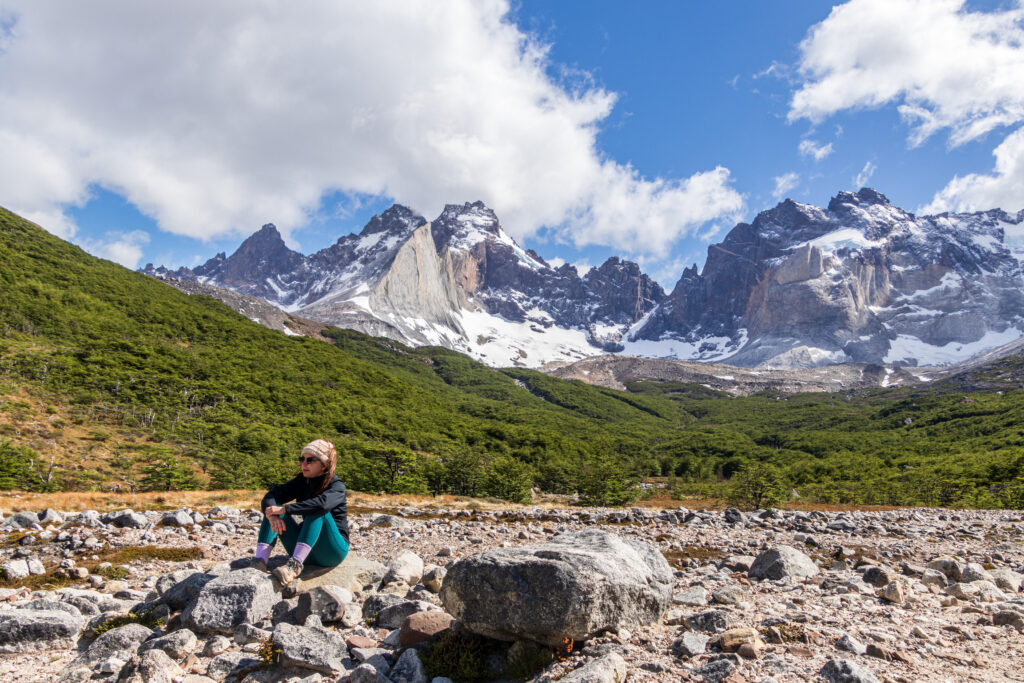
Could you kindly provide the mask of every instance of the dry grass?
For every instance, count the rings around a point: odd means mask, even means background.
[[[149,492],[142,493],[80,492],[36,493],[12,491],[0,491],[0,512],[7,514],[24,510],[37,511],[49,508],[65,511],[95,510],[104,511],[130,508],[136,510],[172,510],[184,507],[203,509],[215,506],[231,506],[243,509],[257,509],[265,492],[261,490],[199,490],[193,491]],[[446,495],[435,496],[417,495],[377,495],[349,492],[348,503],[350,509],[395,509],[405,506],[427,509],[434,508],[492,510],[524,507],[502,501]],[[550,508],[564,506],[565,502],[546,501],[540,506]]]
[[[13,491],[0,491],[0,511],[4,514],[28,510],[37,512],[47,508],[65,511],[97,510],[101,512],[129,508],[136,510],[172,510],[185,507],[201,510],[220,505],[246,509],[257,509],[265,491],[245,490],[186,491],[131,493],[91,492],[32,493]],[[415,507],[424,510],[441,508],[478,510],[482,511],[539,507],[544,509],[565,508],[572,505],[568,498],[557,496],[543,496],[530,506],[522,506],[494,499],[484,499],[447,495],[432,496],[422,495],[378,495],[350,492],[348,498],[349,509],[355,514],[371,510],[392,511],[405,506]],[[672,509],[681,505],[691,509],[720,510],[730,506],[721,499],[687,498],[679,501],[665,494],[635,503],[639,507],[658,509]],[[895,507],[792,503],[782,506],[786,509],[811,511],[891,510]]]

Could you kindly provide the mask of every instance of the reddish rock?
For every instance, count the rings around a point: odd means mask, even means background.
[[[411,615],[404,620],[400,628],[399,640],[402,647],[406,647],[428,641],[436,634],[449,628],[455,617],[444,612],[419,612]]]
[[[377,647],[377,641],[364,636],[354,635],[347,638],[345,642],[349,648],[372,648]]]

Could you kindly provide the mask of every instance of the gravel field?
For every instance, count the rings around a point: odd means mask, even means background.
[[[614,651],[624,659],[630,681],[704,680],[747,681],[818,681],[830,659],[850,660],[883,681],[1024,681],[1024,596],[1020,591],[1024,561],[1022,513],[1013,511],[963,511],[908,509],[879,512],[708,511],[633,509],[533,509],[526,507],[479,511],[406,507],[352,515],[352,553],[387,565],[402,551],[412,551],[427,566],[446,566],[481,551],[539,545],[564,532],[599,529],[655,546],[672,564],[672,603],[658,621],[597,636],[540,672],[538,680],[553,680],[570,670]],[[203,510],[198,522],[175,526],[163,522],[168,513],[150,512],[134,516],[141,529],[101,523],[90,528],[60,514],[29,529],[0,528],[0,564],[36,560],[47,570],[63,563],[80,565],[122,546],[200,547],[203,558],[182,562],[141,560],[129,561],[124,579],[105,579],[94,572],[73,584],[129,602],[148,598],[159,577],[180,569],[225,571],[224,562],[249,556],[254,543],[259,513],[226,509]],[[0,679],[11,683],[56,679],[77,653],[70,649],[50,648],[38,651],[0,655]],[[755,581],[748,572],[758,554],[783,545],[794,548],[817,564],[813,575]],[[207,636],[203,636],[172,681],[207,674],[211,658],[202,654]],[[0,617],[33,597],[57,597],[55,591],[0,590]],[[715,638],[742,626],[750,629],[738,654],[724,653]],[[330,627],[344,637],[362,635],[380,644],[389,631],[360,625]],[[411,589],[416,599],[441,605],[437,594],[421,587]],[[701,620],[714,622],[703,632],[713,640],[699,647]],[[252,653],[253,646],[235,643],[232,649]],[[355,602],[365,601],[370,591],[355,594]],[[338,680],[345,676],[324,675],[322,680]]]

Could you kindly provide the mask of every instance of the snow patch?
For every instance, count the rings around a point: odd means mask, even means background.
[[[826,253],[832,253],[840,249],[857,250],[884,246],[885,240],[868,240],[861,230],[854,228],[843,228],[802,243],[790,247],[788,251],[794,251],[807,246],[817,247]]]
[[[1023,334],[1015,327],[1011,327],[1002,332],[989,331],[979,340],[967,343],[950,342],[942,346],[928,344],[914,336],[901,334],[891,342],[889,351],[883,361],[888,364],[916,360],[918,365],[946,365],[958,362],[977,354],[1018,339]]]

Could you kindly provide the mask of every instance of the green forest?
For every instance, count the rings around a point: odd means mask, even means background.
[[[212,298],[187,295],[159,281],[89,255],[11,213],[0,210],[0,488],[91,490],[128,478],[142,489],[261,488],[294,475],[297,450],[312,438],[327,437],[339,444],[339,473],[351,489],[367,492],[453,494],[527,501],[532,489],[578,495],[582,504],[625,504],[642,494],[637,484],[654,476],[679,495],[727,496],[752,504],[779,504],[796,492],[802,500],[833,503],[1024,507],[1024,396],[1016,379],[1023,363],[1016,356],[989,367],[970,383],[949,381],[920,386],[838,394],[761,394],[737,399],[696,385],[638,381],[619,391],[558,379],[527,369],[494,370],[452,351],[433,347],[415,348],[337,328],[323,330],[333,343],[281,334],[252,322]],[[105,458],[52,459],[48,445],[73,432],[104,450]]]

